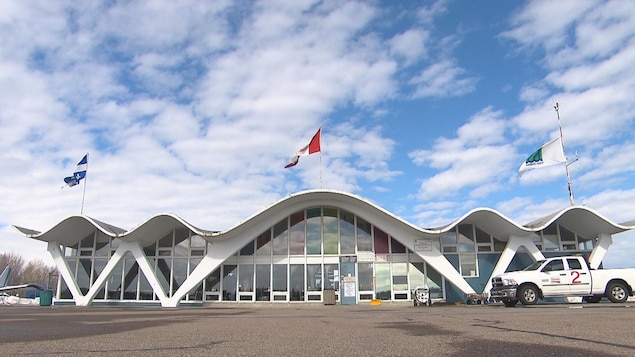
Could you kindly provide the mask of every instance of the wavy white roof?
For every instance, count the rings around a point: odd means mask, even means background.
[[[394,237],[405,234],[415,237],[436,237],[462,223],[471,223],[500,239],[505,239],[510,236],[525,236],[540,231],[556,221],[578,235],[587,238],[597,237],[600,233],[609,234],[616,234],[635,228],[634,222],[618,224],[589,208],[582,206],[572,206],[525,225],[518,224],[495,210],[488,208],[475,208],[446,226],[432,229],[420,228],[408,222],[368,200],[353,194],[332,190],[310,190],[293,194],[280,200],[224,232],[199,229],[174,214],[162,213],[153,216],[129,231],[97,220],[87,216],[69,216],[47,231],[41,232],[31,229],[15,226],[13,227],[28,237],[48,242],[53,241],[65,245],[72,245],[96,229],[111,237],[129,241],[138,241],[143,245],[149,244],[173,229],[186,228],[210,241],[230,239],[245,234],[255,236],[285,217],[302,209],[319,206],[332,206],[350,211],[374,224]]]

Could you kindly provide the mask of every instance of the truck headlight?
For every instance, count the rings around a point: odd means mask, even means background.
[[[518,285],[517,284],[517,283],[514,279],[508,278],[504,278],[506,279],[502,279],[503,285],[508,286]]]

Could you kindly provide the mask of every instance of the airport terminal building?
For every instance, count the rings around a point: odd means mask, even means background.
[[[355,304],[375,299],[387,301],[412,301],[411,291],[418,286],[428,286],[432,300],[451,302],[465,301],[467,295],[488,293],[491,276],[523,267],[535,260],[550,256],[580,254],[587,257],[592,268],[599,268],[614,235],[635,228],[634,222],[617,224],[591,209],[581,206],[571,206],[544,218],[524,225],[517,224],[496,211],[488,208],[474,209],[448,225],[436,228],[419,228],[359,196],[333,190],[312,190],[294,194],[281,200],[227,231],[211,231],[198,228],[171,214],[157,214],[130,231],[84,216],[71,216],[45,232],[14,226],[28,237],[46,242],[61,276],[56,290],[55,303],[67,303],[82,306],[96,304],[160,305],[167,308],[190,304],[243,303],[321,303],[333,297],[341,304]]]

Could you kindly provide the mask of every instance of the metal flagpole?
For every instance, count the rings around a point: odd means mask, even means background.
[[[322,152],[320,149],[320,189],[324,188],[322,186]]]
[[[86,156],[86,173],[84,179],[84,185],[83,189],[82,202],[81,206],[80,215],[83,215],[84,200],[85,198],[86,186],[88,167],[89,157],[89,153],[87,153]]]
[[[569,196],[571,205],[575,205],[574,198],[574,194],[573,194],[571,177],[570,176],[569,165],[577,161],[577,157],[573,162],[569,162],[565,150],[565,145],[564,141],[562,127],[559,112],[559,103],[555,102],[554,108],[557,114],[558,123],[559,127],[561,142],[562,149],[565,154],[565,166],[568,185]]]

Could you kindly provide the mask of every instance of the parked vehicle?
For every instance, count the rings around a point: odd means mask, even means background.
[[[589,303],[597,303],[604,297],[615,303],[622,303],[627,301],[628,297],[633,295],[633,289],[635,285],[635,268],[621,269],[603,269],[591,270],[582,256],[566,256],[564,257],[554,257],[537,261],[521,271],[505,273],[492,278],[492,287],[490,294],[492,300],[503,303],[509,307],[515,306],[519,301],[525,305],[534,305],[540,299],[555,297],[583,297],[583,300]]]

